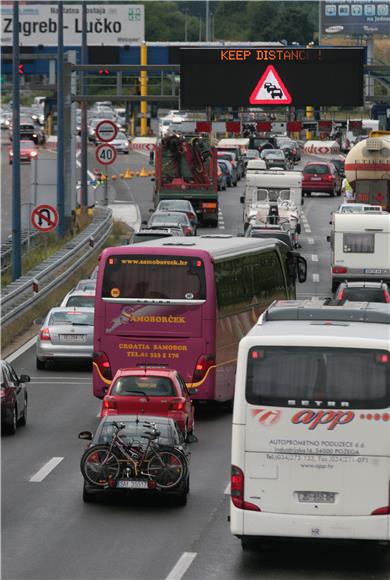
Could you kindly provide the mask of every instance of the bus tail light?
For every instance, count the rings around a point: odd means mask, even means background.
[[[234,506],[240,509],[251,511],[261,511],[261,509],[256,505],[252,503],[244,501],[244,474],[242,470],[236,466],[232,465],[231,472],[231,499]]]
[[[106,353],[102,352],[93,352],[93,361],[97,366],[101,375],[108,380],[112,380],[112,373],[110,363]]]
[[[193,375],[193,382],[198,382],[204,378],[209,368],[215,365],[215,355],[207,355],[203,354],[198,358]]]
[[[390,482],[389,480],[388,499],[388,503],[389,505],[378,508],[374,510],[374,511],[370,514],[375,516],[380,515],[390,515]]]
[[[183,411],[185,408],[185,399],[181,397],[180,397],[172,400],[169,407],[170,410],[181,411]]]
[[[332,269],[332,273],[340,274],[348,272],[346,267],[338,266],[333,266]]]
[[[386,303],[390,303],[390,295],[388,291],[386,290],[384,291],[385,301]]]
[[[41,330],[39,338],[43,341],[50,341],[51,339],[49,329],[50,328],[46,327]]]

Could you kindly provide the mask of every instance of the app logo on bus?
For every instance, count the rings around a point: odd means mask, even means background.
[[[351,411],[338,411],[312,410],[306,409],[300,411],[293,415],[291,422],[294,424],[302,424],[307,425],[309,430],[314,430],[320,425],[326,426],[327,430],[333,430],[338,426],[347,424],[354,420],[355,416],[355,413]]]

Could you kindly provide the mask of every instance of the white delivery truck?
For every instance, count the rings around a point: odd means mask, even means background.
[[[245,195],[241,197],[240,201],[244,206],[243,216],[244,220],[244,229],[246,229],[250,223],[267,223],[271,211],[271,206],[277,206],[277,212],[280,222],[286,221],[290,221],[290,229],[295,233],[300,234],[301,206],[303,202],[302,195],[302,173],[299,171],[285,171],[280,169],[268,170],[249,170],[249,163],[246,179]]]
[[[383,212],[350,213],[333,213],[331,236],[327,237],[331,244],[332,255],[331,260],[331,269],[332,291],[335,291],[339,284],[345,280],[352,281],[390,281],[390,214]]]
[[[261,315],[257,325],[239,342],[233,416],[230,526],[232,534],[241,539],[243,549],[260,548],[260,542],[285,538],[349,540],[370,540],[388,545],[390,541],[390,341],[390,304],[346,302],[343,306],[332,306],[318,299],[306,301],[276,301]]]

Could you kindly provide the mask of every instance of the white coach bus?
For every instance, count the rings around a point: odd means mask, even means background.
[[[388,544],[390,540],[390,353],[390,305],[384,304],[347,302],[342,306],[331,306],[329,301],[310,300],[306,301],[276,301],[261,315],[257,324],[239,343],[232,431],[231,532],[241,540],[244,549],[260,547],[261,541],[284,537],[347,540],[369,540]]]

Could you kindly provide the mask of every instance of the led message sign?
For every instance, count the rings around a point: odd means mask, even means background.
[[[180,50],[181,78],[181,106],[185,108],[209,106],[216,106],[289,105],[304,106],[308,104],[315,106],[359,106],[363,104],[363,68],[365,61],[365,47],[353,48],[234,48],[184,49]]]

